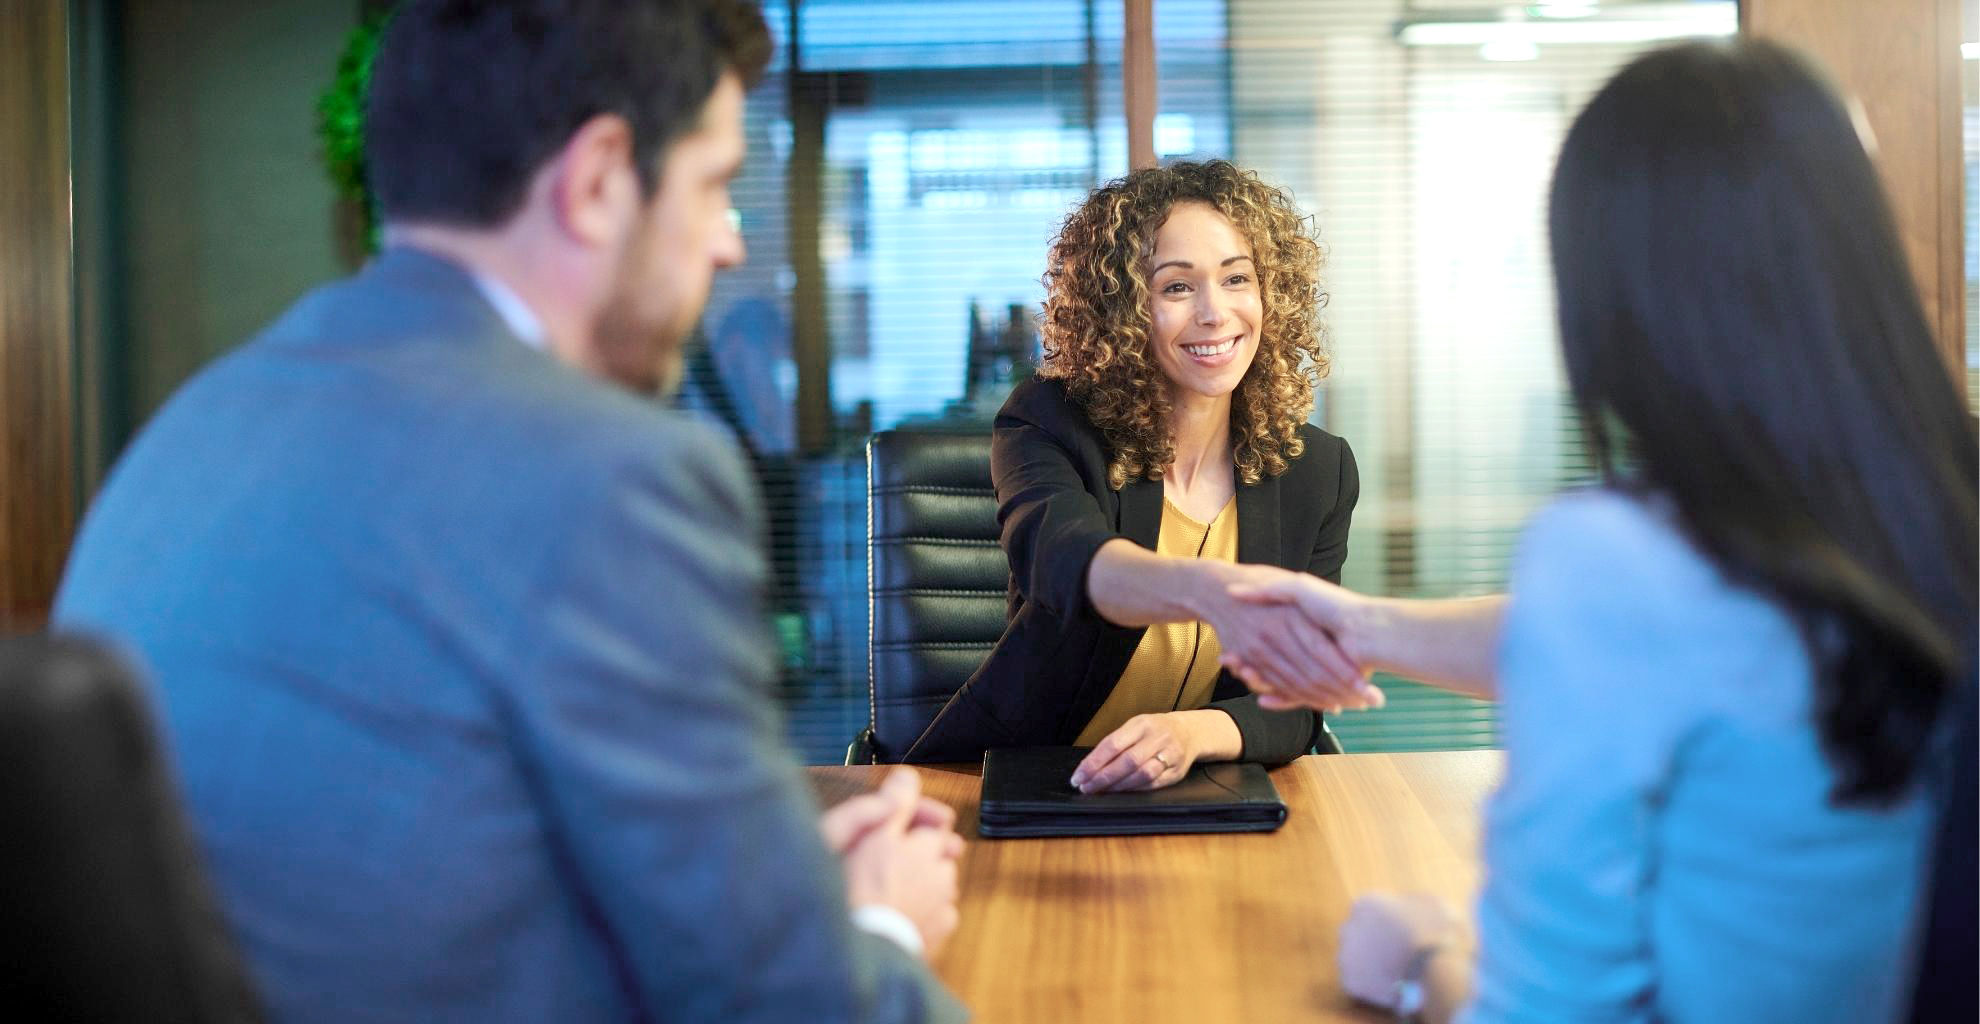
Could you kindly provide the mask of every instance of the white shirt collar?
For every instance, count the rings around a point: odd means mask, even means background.
[[[547,340],[541,322],[524,301],[511,289],[499,280],[477,271],[469,271],[473,281],[513,334],[532,348],[544,350]]]

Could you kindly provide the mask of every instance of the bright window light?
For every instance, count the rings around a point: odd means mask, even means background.
[[[1539,47],[1532,42],[1509,39],[1503,39],[1484,43],[1479,50],[1479,56],[1484,60],[1494,62],[1519,62],[1536,60],[1539,56]]]
[[[1167,113],[1156,116],[1153,126],[1153,142],[1156,153],[1163,156],[1192,153],[1195,148],[1195,129],[1192,116],[1181,113]]]

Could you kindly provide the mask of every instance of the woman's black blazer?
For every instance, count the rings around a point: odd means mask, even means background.
[[[951,699],[905,756],[911,762],[971,761],[989,747],[1070,745],[1105,701],[1143,637],[1146,628],[1116,626],[1098,615],[1087,596],[1086,573],[1100,545],[1121,536],[1152,550],[1157,544],[1163,500],[1163,484],[1140,477],[1116,491],[1108,486],[1109,453],[1102,436],[1056,380],[1032,379],[1016,387],[994,421],[992,460],[1002,544],[1011,568],[1007,630],[981,667]],[[1300,427],[1306,450],[1280,475],[1237,487],[1238,562],[1273,564],[1339,582],[1358,485],[1355,462],[1345,441],[1310,425]],[[1242,760],[1281,764],[1310,750],[1321,726],[1315,712],[1266,712],[1238,679],[1225,670],[1217,678],[1210,705],[1231,714],[1243,738]]]

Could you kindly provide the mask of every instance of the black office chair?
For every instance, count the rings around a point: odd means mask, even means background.
[[[868,441],[869,724],[848,747],[846,764],[897,762],[991,650],[1006,627],[1008,563],[1000,547],[988,436],[970,433],[896,430],[877,433]],[[1339,741],[1324,725],[1315,747],[1318,753],[1341,753]]]
[[[0,905],[8,909],[0,933],[0,1019],[70,1021],[246,1022],[262,1020],[261,1009],[210,891],[154,739],[150,717],[130,673],[96,645],[72,638],[20,636],[0,639],[0,816],[8,835],[0,844]]]
[[[1006,629],[1008,565],[999,543],[987,434],[894,430],[874,434],[868,444],[869,724],[848,750],[847,763],[897,762],[982,661]]]

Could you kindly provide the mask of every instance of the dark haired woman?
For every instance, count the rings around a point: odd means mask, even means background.
[[[1012,571],[1010,624],[998,646],[907,753],[915,761],[967,760],[994,746],[1094,745],[1071,781],[1089,792],[1174,784],[1199,760],[1287,761],[1312,748],[1323,726],[1312,711],[1267,711],[1220,664],[1220,657],[1240,657],[1264,677],[1315,688],[1327,707],[1366,707],[1381,696],[1297,610],[1234,601],[1228,586],[1302,572],[1338,581],[1358,484],[1347,444],[1308,424],[1315,385],[1328,368],[1320,343],[1319,248],[1288,195],[1223,161],[1139,170],[1098,190],[1069,216],[1050,252],[1042,371],[1013,391],[994,424],[993,459],[1003,543]]]
[[[1892,1021],[1904,1007],[1905,963],[1930,831],[1929,763],[1975,650],[1976,444],[1973,422],[1931,339],[1873,167],[1840,100],[1802,60],[1773,44],[1745,42],[1659,50],[1624,69],[1592,100],[1567,137],[1553,184],[1550,221],[1563,352],[1572,392],[1608,487],[1560,500],[1528,527],[1513,569],[1510,601],[1407,603],[1360,598],[1319,584],[1269,585],[1253,598],[1293,600],[1361,662],[1499,697],[1508,772],[1488,811],[1475,978],[1459,956],[1447,914],[1426,898],[1376,896],[1359,903],[1342,933],[1342,982],[1351,994],[1444,1021],[1471,988],[1468,1021]],[[1306,699],[1261,681],[1273,707]]]

